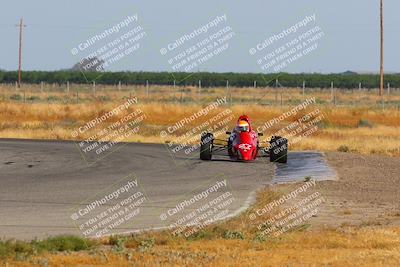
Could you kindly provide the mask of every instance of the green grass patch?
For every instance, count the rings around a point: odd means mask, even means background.
[[[25,257],[33,255],[37,255],[38,253],[47,252],[77,251],[89,250],[97,246],[97,243],[94,241],[75,236],[70,236],[66,235],[64,236],[50,237],[50,238],[42,240],[25,241],[13,240],[0,241],[0,258],[3,258],[13,256],[24,255]]]

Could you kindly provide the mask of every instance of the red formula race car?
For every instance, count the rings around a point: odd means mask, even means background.
[[[251,121],[249,117],[245,115],[239,117],[236,127],[235,127],[232,132],[226,132],[228,139],[224,140],[215,139],[212,133],[203,133],[201,136],[200,149],[200,160],[211,160],[213,154],[228,150],[227,151],[227,156],[234,160],[243,161],[252,161],[259,157],[269,157],[271,162],[285,163],[287,162],[288,140],[285,138],[277,136],[272,136],[268,147],[261,147],[258,137],[264,135],[261,133],[256,133],[251,126]]]

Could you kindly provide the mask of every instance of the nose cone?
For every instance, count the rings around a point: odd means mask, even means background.
[[[241,160],[248,161],[249,161],[253,159],[252,154],[250,151],[247,151],[239,150],[241,155]]]
[[[237,146],[238,156],[240,160],[249,161],[254,159],[254,151],[256,148],[253,144],[253,140],[249,132],[243,132],[241,133],[240,134],[240,142]]]
[[[253,155],[254,147],[252,145],[245,143],[246,144],[241,144],[238,146],[239,158],[239,159],[247,161],[247,160],[251,160],[253,159]]]

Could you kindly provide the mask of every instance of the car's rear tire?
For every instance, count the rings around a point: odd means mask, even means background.
[[[213,134],[209,133],[204,133],[201,135],[200,152],[200,159],[203,160],[211,160],[212,158],[212,151],[213,143],[214,139]]]
[[[270,142],[270,147],[269,151],[270,155],[270,162],[287,163],[288,144],[288,140],[285,138],[278,136],[272,136]]]

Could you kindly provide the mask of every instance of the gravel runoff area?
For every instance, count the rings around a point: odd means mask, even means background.
[[[328,152],[326,155],[327,161],[337,174],[337,180],[333,181],[323,181],[317,182],[316,189],[326,201],[318,207],[318,213],[309,220],[312,229],[329,228],[335,228],[343,226],[400,226],[400,158],[396,158],[374,155],[361,155],[348,153],[334,152]],[[290,185],[277,185],[282,189],[288,189]]]

